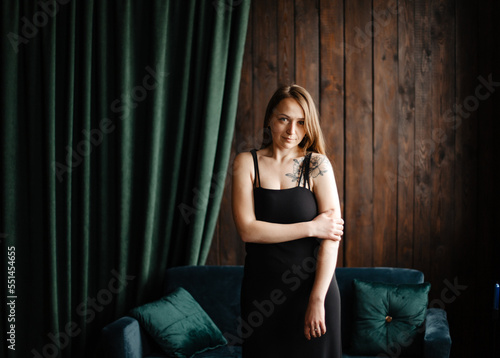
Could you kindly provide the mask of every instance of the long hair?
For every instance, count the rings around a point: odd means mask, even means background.
[[[262,148],[268,147],[272,142],[272,134],[270,130],[270,123],[274,110],[283,99],[292,98],[296,100],[303,110],[305,115],[304,124],[306,135],[298,146],[308,151],[315,152],[325,155],[325,144],[324,139],[319,122],[319,116],[317,112],[316,107],[312,98],[308,91],[302,87],[295,84],[280,87],[275,92],[271,98],[267,106],[264,119]]]

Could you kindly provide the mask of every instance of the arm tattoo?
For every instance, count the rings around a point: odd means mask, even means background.
[[[328,166],[323,165],[325,161],[325,157],[321,155],[312,155],[310,162],[309,177],[315,178],[321,175],[321,176],[328,171]],[[304,157],[299,159],[294,159],[294,161],[292,173],[287,173],[286,176],[291,178],[291,182],[297,182],[297,185],[302,185],[299,183],[299,179],[304,180],[304,177],[300,178],[301,171],[301,167],[304,160]]]
[[[311,157],[310,166],[310,173],[311,177],[315,178],[321,175],[321,176],[328,171],[328,169],[327,165],[322,165],[325,161],[325,156],[321,155],[314,155]]]

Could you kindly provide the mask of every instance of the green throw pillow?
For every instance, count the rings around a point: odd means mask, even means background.
[[[129,314],[138,320],[142,326],[154,339],[169,357],[183,358],[192,356],[197,353],[216,348],[228,343],[218,328],[204,310],[186,290],[182,288],[178,288],[173,292],[157,301],[149,303],[131,310]]]
[[[368,355],[386,354],[390,356],[419,355],[428,302],[428,295],[430,288],[430,283],[414,284],[389,284],[363,281],[354,279],[355,304],[354,321],[351,345],[353,354]]]

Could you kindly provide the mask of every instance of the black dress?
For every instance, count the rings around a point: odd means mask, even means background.
[[[336,280],[334,275],[325,299],[326,334],[318,338],[312,338],[309,342],[304,335],[304,324],[305,314],[315,275],[317,254],[321,240],[313,238],[304,238],[287,242],[274,244],[245,243],[246,254],[241,296],[241,319],[238,331],[243,340],[243,358],[250,358],[294,358],[341,358],[340,306],[340,296]],[[314,195],[308,188],[310,153],[304,159],[298,187],[280,190],[266,189],[261,187],[256,150],[252,150],[255,168],[254,199],[256,220],[285,224],[309,221],[318,215],[317,203]]]

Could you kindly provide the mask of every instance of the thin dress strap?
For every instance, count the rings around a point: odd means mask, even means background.
[[[256,149],[252,149],[251,151],[252,157],[253,155],[254,167],[255,176],[254,183],[254,187],[259,187],[261,187],[259,170],[258,163],[257,155],[256,153]],[[258,186],[257,185],[257,180],[258,182]]]
[[[304,179],[304,188],[310,189],[309,177],[310,167],[310,161],[312,153],[313,152],[311,152],[307,154],[304,159],[302,168],[301,173],[301,178],[303,173]],[[300,184],[300,178],[299,180],[299,186]]]

